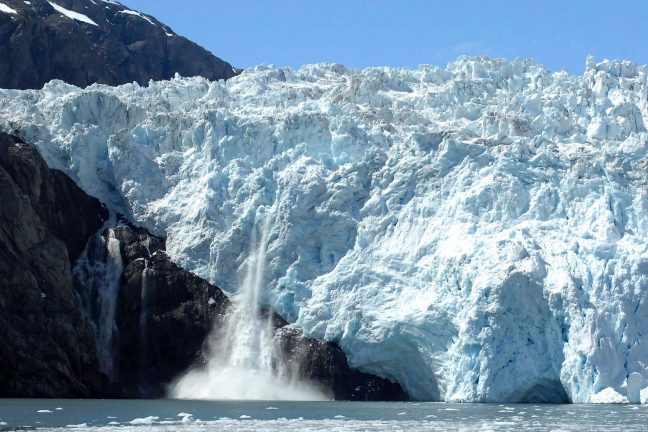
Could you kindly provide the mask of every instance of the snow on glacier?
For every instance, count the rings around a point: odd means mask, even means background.
[[[257,211],[274,218],[268,244],[265,301],[311,336],[340,343],[354,367],[399,381],[414,398],[453,401],[512,401],[560,398],[565,392],[573,402],[588,402],[593,395],[618,394],[626,398],[629,375],[633,394],[643,395],[648,384],[648,199],[647,68],[621,61],[588,62],[583,76],[551,71],[531,61],[460,58],[443,69],[429,65],[413,69],[371,68],[357,71],[333,64],[309,65],[297,70],[260,66],[223,83],[196,78],[109,87],[94,85],[84,90],[54,80],[41,91],[0,90],[0,127],[36,144],[50,165],[69,173],[84,189],[152,231],[167,236],[168,251],[175,262],[231,292],[241,278]]]

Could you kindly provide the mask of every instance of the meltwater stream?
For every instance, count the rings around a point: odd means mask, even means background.
[[[148,342],[149,296],[152,289],[153,279],[153,270],[149,267],[149,263],[147,259],[144,259],[144,268],[141,274],[141,287],[140,298],[141,304],[139,321],[140,365],[140,382],[142,383],[147,382],[148,360]],[[141,388],[141,391],[146,394],[146,389]]]
[[[104,225],[88,242],[85,250],[74,268],[74,275],[83,288],[83,300],[84,308],[92,322],[95,333],[97,352],[102,371],[109,377],[114,377],[114,352],[117,330],[115,321],[119,289],[123,264],[120,249],[120,242],[115,236],[113,229],[116,225],[115,215],[111,215]]]
[[[272,220],[272,212],[268,214],[262,213],[257,219],[251,235],[250,252],[245,264],[245,276],[234,299],[232,308],[222,328],[214,328],[209,340],[209,357],[206,367],[191,370],[174,383],[170,391],[170,397],[181,399],[244,400],[327,400],[326,396],[314,386],[299,379],[296,374],[283,368],[277,358],[278,354],[273,341],[274,332],[271,313],[264,314],[261,305],[267,249]]]

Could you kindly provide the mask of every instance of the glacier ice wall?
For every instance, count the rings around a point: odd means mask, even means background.
[[[224,83],[195,78],[117,87],[92,86],[84,90],[55,81],[40,91],[0,91],[0,127],[36,144],[50,165],[68,172],[83,188],[152,231],[168,236],[168,251],[176,263],[231,292],[241,279],[256,211],[276,206],[279,215],[268,236],[265,302],[314,337],[339,342],[354,367],[399,381],[414,398],[454,401],[510,401],[551,399],[565,392],[575,402],[583,402],[609,388],[626,395],[628,376],[633,375],[633,394],[648,386],[648,131],[648,70],[628,62],[589,62],[582,77],[550,71],[535,62],[461,58],[444,69],[432,66],[409,69],[372,68],[358,71],[331,64],[305,66],[297,71],[262,65]]]

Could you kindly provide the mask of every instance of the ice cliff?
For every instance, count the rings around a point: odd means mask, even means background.
[[[64,170],[85,190],[153,232],[167,236],[167,249],[174,262],[225,289],[234,290],[243,273],[256,216],[273,218],[268,238],[265,301],[311,336],[340,343],[353,366],[403,383],[412,398],[457,401],[571,400],[577,402],[601,401],[608,393],[636,402],[648,384],[648,131],[648,69],[628,62],[589,62],[582,77],[550,71],[535,62],[461,58],[444,69],[432,66],[409,69],[372,68],[358,71],[331,64],[305,66],[297,71],[261,65],[223,83],[194,78],[111,87],[95,85],[84,90],[54,80],[41,91],[0,90],[0,128],[36,144],[51,167]]]

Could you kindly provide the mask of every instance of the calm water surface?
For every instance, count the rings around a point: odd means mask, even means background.
[[[55,431],[85,430],[98,431],[307,431],[508,431],[518,430],[537,431],[605,431],[648,432],[648,406],[574,405],[458,404],[426,403],[302,402],[219,402],[160,400],[155,401],[51,400],[0,400],[0,430],[32,430]]]

